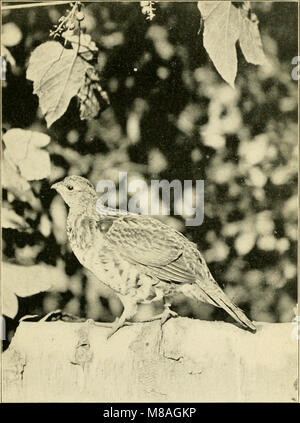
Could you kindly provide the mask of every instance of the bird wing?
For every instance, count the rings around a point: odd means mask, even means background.
[[[117,218],[113,221],[105,235],[106,242],[122,256],[132,263],[142,265],[156,277],[163,280],[186,283],[195,281],[195,276],[188,266],[184,257],[184,248],[186,243],[190,243],[179,232],[155,219],[144,216],[136,216],[128,215]]]

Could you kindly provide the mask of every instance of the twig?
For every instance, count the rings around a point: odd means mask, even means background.
[[[1,6],[1,9],[4,10],[18,9],[27,8],[37,7],[50,6],[65,4],[72,3],[72,0],[68,1],[57,1],[38,3],[34,3],[22,4],[7,6]]]

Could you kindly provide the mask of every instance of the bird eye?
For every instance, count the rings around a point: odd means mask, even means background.
[[[71,191],[72,189],[73,191],[73,186],[72,185],[68,185],[67,188],[67,189]]]

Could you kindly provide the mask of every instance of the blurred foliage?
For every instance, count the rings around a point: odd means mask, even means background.
[[[147,20],[136,3],[106,3],[86,5],[82,26],[97,44],[99,51],[97,66],[101,76],[101,84],[108,93],[111,105],[99,118],[88,122],[80,120],[78,103],[74,98],[64,116],[47,129],[30,82],[25,77],[29,56],[33,49],[48,39],[50,29],[66,11],[64,6],[7,11],[3,13],[3,29],[6,33],[7,46],[15,61],[14,67],[8,65],[6,85],[3,89],[3,129],[19,128],[47,133],[52,140],[45,148],[51,156],[51,174],[49,178],[31,182],[27,195],[8,186],[3,192],[3,205],[22,218],[30,229],[3,228],[3,257],[5,261],[21,266],[44,265],[41,277],[52,277],[46,266],[55,266],[65,273],[65,277],[53,278],[50,291],[19,299],[19,311],[14,320],[7,319],[9,328],[14,328],[19,318],[27,314],[44,314],[59,308],[67,312],[100,320],[111,320],[121,312],[122,306],[109,289],[103,286],[80,265],[71,250],[66,238],[65,223],[67,210],[61,198],[49,189],[52,182],[72,174],[82,175],[95,184],[102,179],[118,180],[119,171],[127,171],[130,179],[205,180],[205,219],[201,227],[185,227],[183,219],[173,216],[161,218],[196,242],[203,253],[215,278],[228,294],[254,321],[283,322],[292,320],[296,295],[297,191],[297,83],[291,79],[292,57],[297,55],[297,3],[255,3],[254,10],[259,19],[263,45],[269,62],[262,67],[248,65],[239,50],[239,66],[235,90],[226,84],[217,73],[203,48],[199,12],[195,3],[161,3],[155,5],[155,18],[151,21]],[[207,319],[229,319],[224,311],[176,297],[174,307],[181,315]],[[12,43],[10,30],[16,29],[18,41]]]

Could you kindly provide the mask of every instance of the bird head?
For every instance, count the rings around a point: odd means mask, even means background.
[[[83,206],[92,202],[97,199],[97,195],[93,185],[86,179],[80,176],[74,176],[69,176],[58,182],[52,185],[51,188],[56,190],[62,197],[69,207],[74,206]]]

